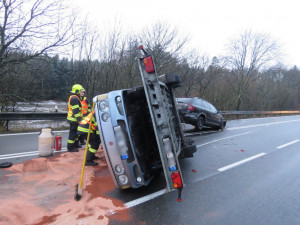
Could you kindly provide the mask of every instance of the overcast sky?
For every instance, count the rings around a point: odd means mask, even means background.
[[[153,24],[159,21],[177,27],[181,34],[190,34],[190,43],[192,47],[200,51],[200,53],[206,53],[210,56],[218,56],[223,54],[225,47],[229,40],[249,29],[256,33],[261,32],[270,34],[274,39],[279,41],[285,54],[283,63],[290,67],[296,64],[299,69],[300,67],[300,0],[250,0],[246,1],[242,0],[208,0],[204,1],[200,0],[153,0],[149,1],[137,0],[73,0],[79,6],[83,13],[88,14],[94,23],[106,28],[110,28],[116,18],[122,22],[123,29],[130,30],[140,29],[145,26]]]

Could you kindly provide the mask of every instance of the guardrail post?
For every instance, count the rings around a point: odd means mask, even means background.
[[[6,123],[6,131],[8,131],[8,126],[9,120],[7,120]]]

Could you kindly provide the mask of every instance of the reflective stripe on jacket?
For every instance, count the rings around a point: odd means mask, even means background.
[[[81,133],[88,133],[89,127],[90,122],[92,122],[91,127],[91,133],[94,133],[99,134],[99,132],[97,126],[97,122],[94,116],[94,113],[91,112],[85,119],[81,121],[78,127],[78,131],[79,135]]]
[[[80,98],[76,95],[72,95],[69,97],[68,106],[68,112],[67,119],[69,122],[73,122],[77,123],[81,121],[82,119],[82,111],[81,102]]]

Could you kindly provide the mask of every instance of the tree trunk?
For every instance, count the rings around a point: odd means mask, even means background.
[[[238,98],[237,104],[236,111],[239,111],[241,106],[242,101],[240,95]]]

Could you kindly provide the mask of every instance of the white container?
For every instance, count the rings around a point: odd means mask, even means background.
[[[48,156],[52,156],[53,154],[53,149],[54,137],[52,133],[50,128],[45,128],[44,130],[43,128],[39,136],[38,141],[38,146],[39,156],[44,157]]]

